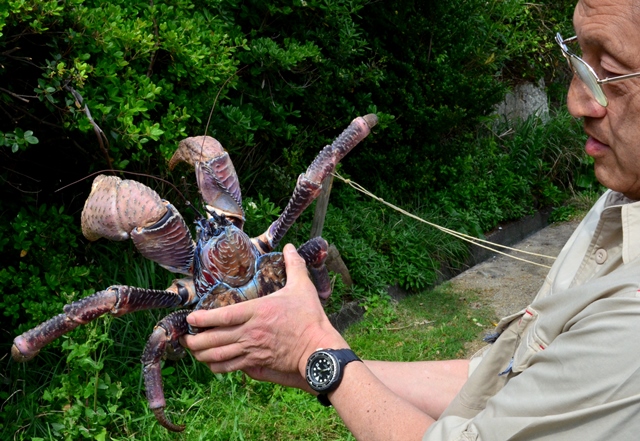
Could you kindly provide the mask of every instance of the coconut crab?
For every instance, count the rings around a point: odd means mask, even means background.
[[[182,141],[168,164],[170,169],[183,160],[195,167],[197,183],[205,205],[207,217],[196,220],[196,238],[195,242],[178,210],[150,188],[138,182],[105,175],[96,176],[81,216],[83,235],[91,241],[104,237],[111,240],[120,241],[131,238],[142,255],[174,273],[185,275],[163,290],[115,285],[65,306],[62,313],[15,338],[12,348],[13,359],[22,363],[36,356],[41,348],[62,335],[107,313],[117,316],[148,309],[185,307],[171,313],[157,323],[148,340],[142,356],[144,382],[149,405],[160,424],[171,431],[183,431],[185,426],[173,424],[164,413],[165,403],[161,374],[162,357],[178,358],[185,352],[177,339],[188,332],[199,332],[187,324],[186,317],[192,310],[216,308],[270,294],[285,286],[286,276],[282,254],[273,251],[296,219],[320,193],[323,179],[332,172],[339,161],[368,134],[377,121],[376,115],[370,114],[353,120],[346,130],[330,145],[323,149],[304,173],[300,175],[290,201],[278,219],[260,236],[252,238],[242,231],[245,219],[237,175],[228,154],[216,139],[206,136],[188,138]],[[321,298],[326,300],[330,294],[330,282],[324,262],[327,255],[327,242],[317,236],[299,247],[298,252],[304,259]]]

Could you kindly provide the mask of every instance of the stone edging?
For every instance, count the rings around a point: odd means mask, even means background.
[[[486,235],[486,240],[503,245],[509,246],[519,242],[528,236],[548,226],[549,210],[541,210],[533,215],[527,216],[517,221],[502,225]],[[330,322],[341,334],[351,325],[361,320],[364,314],[364,308],[360,306],[357,300],[346,304],[337,312],[329,315]],[[436,284],[442,283],[463,272],[467,269],[490,258],[495,253],[480,247],[469,245],[470,255],[463,267],[458,270],[447,269],[442,271],[437,280]],[[398,300],[405,297],[407,293],[396,285],[388,287],[387,291],[391,297]]]

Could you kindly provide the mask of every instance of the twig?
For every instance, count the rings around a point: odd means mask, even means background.
[[[13,106],[15,109],[27,115],[36,121],[42,124],[50,126],[58,129],[63,128],[59,125],[57,125],[43,120],[37,117],[26,110],[19,106]]]
[[[1,53],[0,55],[9,56],[11,53],[21,49],[20,47],[15,47],[11,49],[9,49]]]
[[[434,322],[429,320],[424,320],[422,321],[414,322],[414,323],[403,326],[398,327],[376,328],[371,328],[374,330],[397,331],[409,328],[414,327],[425,325],[432,323]]]
[[[29,100],[28,100],[24,98],[20,95],[14,93],[4,88],[0,87],[0,90],[20,100],[24,102],[29,103]]]
[[[15,185],[8,180],[1,177],[0,178],[1,179],[3,179],[5,183],[6,183],[15,189],[22,193],[27,194],[38,194],[42,191],[41,190],[31,191],[24,190],[20,188],[20,184],[16,185]]]
[[[19,175],[29,179],[33,181],[38,183],[42,181],[27,175],[14,170],[7,167],[3,167],[4,169],[8,171]]]
[[[156,41],[155,41],[153,54],[150,61],[146,76],[151,77],[153,71],[153,67],[157,58],[158,49],[160,44],[159,43],[159,31],[158,27],[157,22],[154,16],[151,17],[153,23],[154,29],[154,33]],[[150,6],[153,8],[154,5],[153,0],[150,0]]]
[[[97,137],[99,144],[107,162],[109,170],[114,168],[113,167],[110,157],[109,157],[107,148],[109,145],[108,139],[102,130],[97,124],[94,120],[88,107],[85,103],[83,110],[88,119],[92,126]],[[64,88],[70,92],[74,97],[76,101],[77,106],[80,107],[83,103],[83,98],[72,86],[65,85]],[[107,147],[104,146],[106,142]]]

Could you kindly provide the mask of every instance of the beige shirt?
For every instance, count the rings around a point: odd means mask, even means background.
[[[526,309],[502,320],[498,326],[500,337],[477,356],[482,361],[472,363],[473,369],[466,384],[441,417],[425,434],[423,441],[481,440],[486,441],[519,440],[640,440],[640,202],[633,202],[618,193],[607,191],[588,214],[562,250],[534,301]]]

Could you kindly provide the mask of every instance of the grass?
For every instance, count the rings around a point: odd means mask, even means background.
[[[350,327],[345,334],[346,339],[358,354],[365,358],[395,361],[408,361],[464,358],[467,354],[467,344],[482,337],[484,331],[491,327],[495,318],[493,311],[486,308],[473,308],[476,298],[474,293],[453,291],[447,283],[434,289],[417,295],[410,296],[398,302],[390,300],[367,312],[364,320]]]

